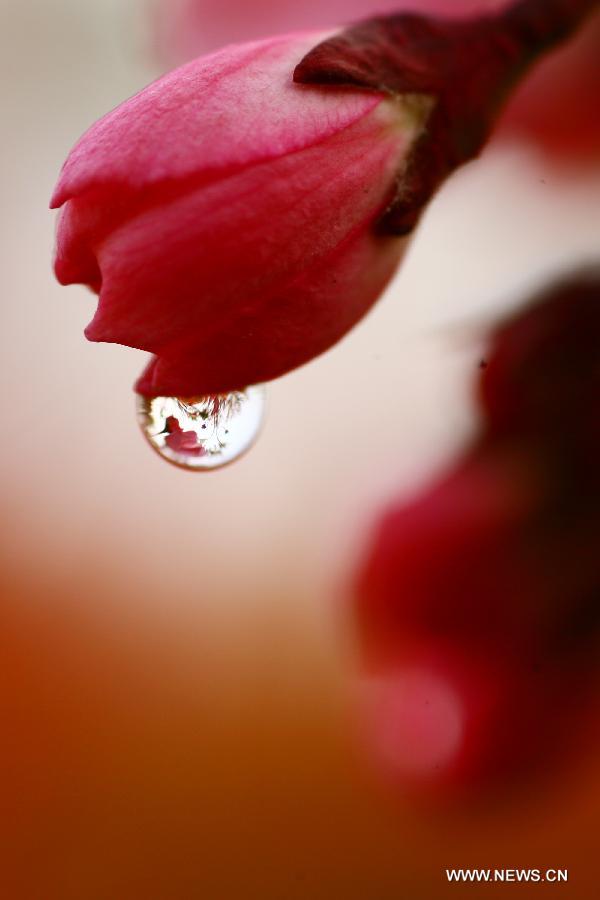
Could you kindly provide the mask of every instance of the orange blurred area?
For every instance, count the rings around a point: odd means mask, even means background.
[[[596,877],[594,853],[600,785],[597,762],[584,758],[567,778],[511,796],[492,796],[468,808],[417,812],[387,795],[356,751],[348,724],[348,706],[338,667],[311,645],[310,635],[287,630],[278,623],[254,629],[250,654],[247,636],[232,628],[226,637],[215,628],[182,636],[143,623],[130,627],[99,611],[105,592],[119,589],[98,579],[92,591],[80,573],[56,583],[32,576],[12,578],[4,565],[2,613],[3,814],[1,827],[3,895],[15,900],[87,898],[290,897],[443,897],[450,891],[442,872],[449,866],[569,868],[568,897],[588,900]],[[500,896],[506,885],[467,888],[472,897]],[[124,606],[132,600],[129,592],[117,597]]]
[[[222,472],[201,475],[176,471],[152,453],[137,430],[132,385],[145,364],[141,354],[123,347],[86,344],[81,331],[93,314],[94,298],[82,288],[60,289],[50,274],[54,221],[46,206],[60,167],[72,144],[92,121],[159,74],[148,60],[142,2],[115,0],[5,0],[0,6],[0,79],[4,132],[0,148],[3,213],[0,223],[3,287],[0,369],[3,387],[1,595],[0,896],[3,900],[296,900],[427,900],[508,896],[508,885],[449,886],[443,869],[461,867],[569,868],[569,885],[519,887],[520,894],[586,900],[594,897],[600,785],[597,736],[588,732],[567,764],[542,779],[443,808],[429,808],[389,788],[363,750],[356,701],[358,664],[345,592],[376,514],[391,493],[413,495],[458,454],[478,426],[473,387],[488,326],[519,304],[533,286],[598,257],[600,172],[592,167],[556,167],[525,141],[499,145],[452,178],[428,210],[402,271],[370,316],[332,352],[269,387],[268,419],[258,444],[242,461]]]

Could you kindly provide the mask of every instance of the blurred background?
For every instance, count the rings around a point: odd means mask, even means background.
[[[93,314],[94,299],[83,287],[59,288],[51,273],[54,216],[46,208],[62,162],[74,142],[95,119],[177,62],[229,39],[340,21],[386,5],[361,2],[324,4],[197,3],[191,19],[178,20],[182,4],[116,0],[0,0],[0,91],[3,109],[1,250],[4,285],[0,357],[4,435],[1,470],[3,507],[0,710],[2,896],[15,900],[124,900],[159,898],[438,898],[451,891],[442,870],[449,866],[570,868],[569,898],[593,897],[600,774],[594,745],[583,742],[576,761],[545,785],[441,809],[413,803],[382,781],[362,749],[354,716],[358,663],[345,597],[372,522],[389,494],[412,496],[462,449],[478,426],[473,390],[487,330],[538,285],[598,255],[600,168],[587,147],[571,146],[572,129],[554,144],[520,126],[526,91],[484,155],[450,179],[427,212],[402,271],[369,317],[332,352],[268,387],[268,417],[262,436],[248,456],[224,471],[206,474],[178,472],[152,453],[137,430],[132,385],[144,364],[142,354],[118,346],[86,344],[81,332]],[[485,896],[499,896],[503,885],[486,887]]]

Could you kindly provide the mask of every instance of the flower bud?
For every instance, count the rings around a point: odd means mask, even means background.
[[[191,397],[227,393],[280,376],[330,348],[364,315],[388,283],[425,206],[448,174],[481,152],[505,95],[539,55],[570,35],[591,9],[595,0],[520,0],[499,14],[456,21],[409,14],[370,19],[335,34],[296,34],[229,48],[191,63],[157,81],[95,124],[75,147],[64,166],[51,206],[61,207],[55,274],[62,283],[84,282],[100,295],[97,312],[86,333],[90,340],[116,342],[151,352],[155,357],[136,386],[141,395]]]
[[[397,175],[425,122],[428,105],[374,91],[314,88],[293,83],[294,67],[322,35],[296,35],[230,48],[184,66],[142,91],[93,126],[76,145],[64,167],[51,205],[61,206],[55,271],[61,283],[83,282],[99,293],[98,311],[85,333],[90,340],[115,342],[149,351],[157,356],[137,387],[144,394],[189,396],[221,392],[274,378],[329,348],[360,318],[380,294],[396,267],[406,242],[375,233],[374,225],[393,195]]]

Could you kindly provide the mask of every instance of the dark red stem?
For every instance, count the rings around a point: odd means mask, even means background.
[[[370,19],[352,26],[312,49],[297,66],[293,77],[296,82],[325,85],[346,85],[404,95],[423,96],[433,100],[433,109],[404,171],[400,174],[388,207],[380,219],[380,231],[390,234],[406,234],[414,228],[424,207],[442,181],[458,166],[478,155],[488,137],[503,101],[533,63],[545,52],[571,35],[588,14],[599,6],[599,0],[520,0],[496,15],[486,15],[463,20],[449,20],[409,13]]]

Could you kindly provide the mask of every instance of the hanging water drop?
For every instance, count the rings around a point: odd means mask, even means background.
[[[167,461],[177,466],[190,470],[205,471],[219,468],[233,462],[249,449],[259,433],[264,416],[265,402],[265,392],[263,387],[251,387],[227,394],[190,398],[166,397],[149,398],[137,395],[137,412],[140,428],[151,446]]]

